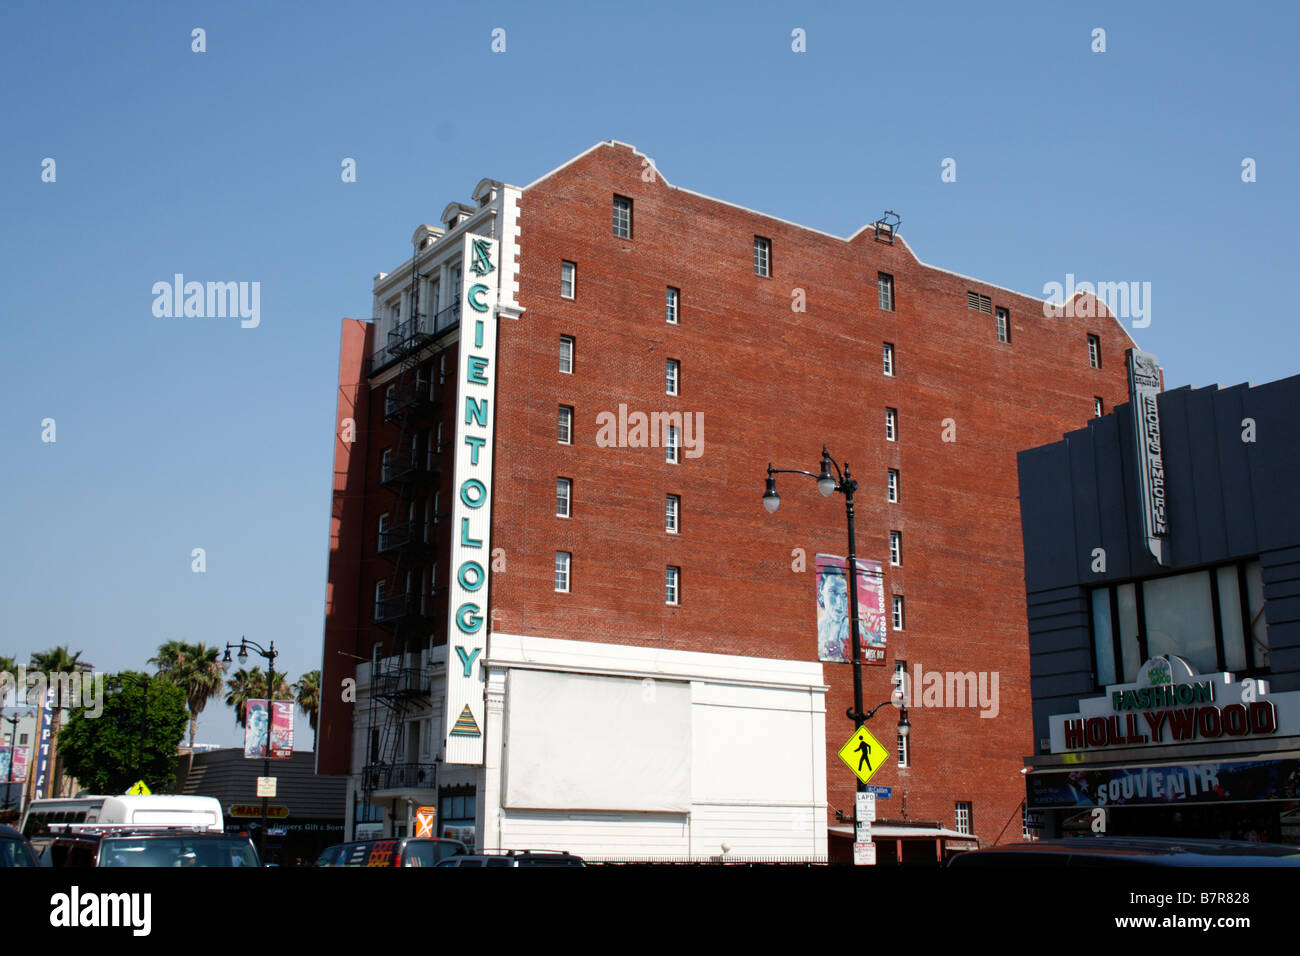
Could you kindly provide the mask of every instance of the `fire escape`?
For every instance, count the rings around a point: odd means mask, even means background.
[[[371,372],[400,363],[397,374],[383,388],[384,422],[399,427],[398,441],[382,458],[380,484],[395,495],[389,522],[380,528],[377,553],[390,566],[375,611],[375,623],[389,634],[390,656],[372,658],[371,695],[366,740],[368,749],[361,785],[368,803],[378,790],[436,789],[436,764],[419,762],[419,754],[404,750],[410,718],[431,710],[431,674],[422,653],[427,651],[439,616],[437,602],[446,595],[434,582],[438,527],[448,516],[438,514],[436,491],[440,476],[440,455],[450,442],[439,442],[437,419],[441,407],[439,378],[427,347],[459,322],[459,301],[438,313],[422,314],[419,303],[418,249],[412,263],[409,317],[389,331],[385,344],[373,354]]]

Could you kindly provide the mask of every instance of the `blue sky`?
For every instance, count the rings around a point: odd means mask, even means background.
[[[1078,280],[1151,282],[1151,325],[1132,334],[1163,362],[1167,386],[1269,381],[1296,373],[1300,333],[1285,284],[1297,258],[1297,78],[1291,49],[1300,18],[1292,4],[817,3],[484,4],[216,3],[8,4],[0,12],[0,248],[5,339],[0,364],[9,397],[1,421],[0,652],[18,656],[66,642],[103,670],[140,666],[164,640],[275,642],[292,677],[320,665],[340,316],[369,316],[371,277],[405,258],[411,233],[487,176],[522,186],[602,139],[636,144],[672,183],[845,237],[889,208],[923,261],[1033,295],[1072,272]],[[152,285],[179,272],[194,280],[260,282],[260,326],[244,330],[237,319],[155,318]],[[232,711],[214,701],[200,720],[201,742],[236,743]],[[191,549],[206,549],[206,573],[191,573]],[[344,157],[357,160],[357,183],[340,181]],[[940,181],[942,159],[956,160],[956,182]],[[191,52],[193,28],[206,30],[206,53]],[[806,53],[791,51],[793,29],[806,30]],[[56,420],[56,442],[41,442],[43,419]],[[491,52],[493,29],[505,29],[505,53]],[[1242,182],[1244,158],[1255,159],[1257,182]],[[55,159],[55,182],[41,182],[44,158]],[[1105,29],[1106,52],[1092,52],[1094,28]]]

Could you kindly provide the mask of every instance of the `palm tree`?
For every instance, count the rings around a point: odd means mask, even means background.
[[[266,676],[259,667],[255,667],[250,671],[242,668],[226,681],[228,692],[224,702],[233,707],[237,724],[241,727],[245,726],[245,706],[248,700],[267,699],[267,685]],[[276,689],[272,699],[293,699],[293,694],[282,673],[275,672],[273,682]]]
[[[321,674],[320,670],[314,670],[301,676],[299,680],[293,686],[298,706],[307,714],[310,726],[313,731],[313,752],[316,746],[320,699],[320,686]]]
[[[0,704],[3,704],[6,695],[11,687],[17,688],[17,666],[16,659],[8,656],[0,655]]]
[[[56,785],[49,790],[53,794],[60,778],[60,762],[57,749],[57,743],[62,711],[70,702],[63,700],[65,682],[52,675],[67,674],[89,670],[91,666],[80,661],[82,651],[72,653],[67,645],[60,645],[43,652],[36,652],[31,655],[29,669],[44,672],[47,680],[47,687],[55,690],[54,708],[51,715],[50,760],[51,773],[50,778]]]
[[[193,645],[177,641],[169,641],[159,647],[159,654],[149,661],[158,665],[160,674],[185,692],[190,716],[190,747],[194,747],[198,718],[210,699],[220,695],[225,677],[225,666],[218,658],[218,649],[201,643]]]

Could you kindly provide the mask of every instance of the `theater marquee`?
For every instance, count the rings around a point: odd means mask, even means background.
[[[486,654],[491,512],[498,286],[499,282],[498,242],[488,238],[467,234],[463,254],[464,289],[462,295],[458,358],[456,439],[452,523],[452,561],[449,583],[449,629],[444,728],[444,762],[448,764],[479,764],[483,763],[485,705],[482,660]]]

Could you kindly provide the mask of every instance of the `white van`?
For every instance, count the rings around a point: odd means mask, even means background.
[[[220,802],[214,797],[170,795],[135,795],[109,796],[89,795],[84,797],[35,800],[27,809],[21,828],[24,835],[30,837],[44,832],[51,823],[82,823],[131,824],[139,826],[198,826],[214,832],[224,832],[224,821]]]

